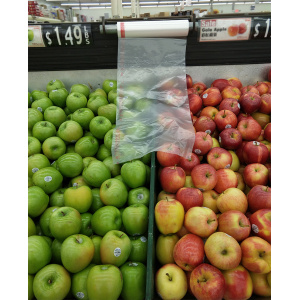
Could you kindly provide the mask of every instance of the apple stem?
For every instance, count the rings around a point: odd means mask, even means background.
[[[120,236],[120,239],[123,235],[122,233]]]
[[[172,281],[172,277],[168,274],[170,273],[166,273],[167,277],[168,275],[169,281]]]

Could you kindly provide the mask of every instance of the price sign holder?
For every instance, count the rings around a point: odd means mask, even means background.
[[[270,39],[271,37],[271,17],[266,17],[262,16],[264,17],[253,17],[252,20],[252,30],[250,36],[251,39]]]
[[[70,47],[91,46],[93,43],[91,28],[91,24],[83,24],[77,23],[73,24],[68,23],[64,24],[42,24],[42,34],[45,46],[48,47]]]

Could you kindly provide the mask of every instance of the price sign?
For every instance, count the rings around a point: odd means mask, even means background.
[[[43,25],[43,39],[46,47],[54,47],[85,46],[89,46],[92,44],[92,40],[91,25],[89,24],[51,24]]]
[[[271,18],[265,17],[254,17],[253,19],[252,17],[252,22],[251,39],[270,39],[271,37]]]

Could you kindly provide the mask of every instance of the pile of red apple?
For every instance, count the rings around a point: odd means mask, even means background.
[[[215,300],[220,299],[248,299],[253,295],[270,297],[271,293],[271,137],[271,86],[269,73],[269,81],[258,82],[243,87],[239,78],[215,79],[208,88],[203,82],[193,83],[191,76],[187,75],[187,88],[192,121],[195,129],[195,143],[189,159],[166,152],[176,146],[168,144],[164,150],[157,152],[157,159],[160,165],[158,175],[161,187],[155,207],[155,219],[159,235],[156,244],[156,256],[160,265],[155,277],[155,286],[157,294],[164,299],[182,299],[187,293],[199,299]]]

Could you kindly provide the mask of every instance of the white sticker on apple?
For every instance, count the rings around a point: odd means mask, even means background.
[[[131,262],[130,261],[129,266],[136,266],[134,267],[138,266],[138,263],[132,262]]]
[[[53,212],[57,210],[57,208],[55,208],[51,211]]]
[[[117,257],[119,257],[121,254],[121,250],[118,246],[117,248],[115,248],[114,252],[114,256]]]
[[[259,229],[257,225],[253,224],[252,225],[252,231],[253,229],[254,233],[258,233],[259,231]]]
[[[139,239],[143,242],[146,242],[147,240],[147,238],[143,236]]]
[[[144,197],[144,195],[142,193],[137,195],[138,200],[142,200]]]
[[[46,176],[44,179],[45,182],[49,182],[52,181],[52,177],[50,176]]]
[[[208,94],[207,93],[203,95],[202,98],[207,98],[208,96]]]
[[[113,87],[113,82],[110,82],[109,85],[111,87]]]
[[[240,110],[240,103],[237,104],[237,105]]]
[[[57,90],[58,89],[54,89],[53,91],[52,89],[52,92],[56,92]]]
[[[225,170],[226,169],[230,168],[230,164],[228,164],[225,166]]]
[[[101,270],[107,270],[109,268],[107,266],[103,266],[102,265]]]
[[[41,107],[37,107],[37,111],[38,109],[40,112],[44,112],[43,111]]]
[[[32,173],[34,173],[38,171],[40,169],[36,168],[33,168],[32,171]]]
[[[257,146],[260,145],[260,142],[256,141],[253,141],[253,144]]]
[[[201,150],[200,149],[196,149],[193,151],[197,154],[201,154]]]
[[[78,185],[78,183],[73,183],[73,187],[77,187]]]
[[[211,134],[211,130],[206,130],[205,133]]]
[[[221,143],[221,137],[219,135],[219,143]]]
[[[224,127],[226,128],[230,128],[233,127],[229,124],[228,124]]]
[[[86,296],[85,295],[83,292],[77,292],[76,295],[77,298],[82,299]]]

